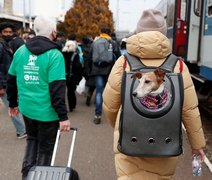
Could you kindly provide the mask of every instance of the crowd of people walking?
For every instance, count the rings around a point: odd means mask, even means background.
[[[22,27],[18,24],[7,22],[0,23],[0,96],[8,112],[16,130],[17,139],[27,138],[26,150],[23,161],[22,170],[23,179],[26,179],[29,169],[34,165],[49,165],[52,154],[56,133],[58,128],[63,131],[68,131],[70,128],[70,122],[68,118],[68,111],[71,112],[77,108],[77,100],[76,89],[82,79],[85,79],[86,92],[85,103],[89,107],[93,96],[95,93],[95,103],[96,107],[93,122],[100,125],[102,112],[102,94],[110,71],[116,59],[120,56],[119,49],[116,42],[112,40],[109,28],[103,27],[100,34],[94,39],[88,35],[82,38],[81,42],[78,42],[75,32],[71,32],[67,38],[65,32],[56,32],[56,24],[46,17],[38,16],[34,22],[34,26],[35,32],[32,28],[27,32],[22,32]],[[100,55],[97,48],[93,48],[94,44],[100,40],[105,40],[109,44],[111,49],[101,49],[111,54],[111,63],[104,62],[99,66],[94,65],[93,60],[93,54],[96,53],[96,58]],[[67,107],[65,102],[67,97]],[[33,109],[37,109],[35,114]]]
[[[119,126],[121,106],[121,81],[124,67],[129,71],[130,67],[123,56],[128,53],[143,60],[143,63],[149,66],[156,65],[160,66],[171,52],[170,45],[166,36],[167,27],[161,13],[155,10],[148,10],[143,13],[137,25],[136,33],[129,38],[125,38],[118,42],[114,33],[107,27],[101,27],[100,33],[95,37],[85,36],[79,41],[74,31],[67,34],[63,32],[57,32],[55,23],[50,18],[41,16],[36,17],[34,23],[34,30],[30,30],[25,37],[21,37],[21,29],[20,25],[16,25],[9,22],[0,23],[0,96],[16,129],[16,134],[19,139],[27,138],[26,149],[22,166],[22,174],[23,180],[25,180],[29,171],[32,166],[37,165],[46,166],[50,165],[53,149],[58,128],[62,131],[69,131],[71,126],[69,116],[77,107],[76,88],[84,78],[86,90],[85,103],[89,107],[91,103],[95,104],[94,116],[92,120],[95,125],[101,124],[103,111],[104,111],[107,119],[114,129],[114,147],[118,146]],[[172,179],[176,168],[176,158],[154,158],[132,157],[121,153],[115,148],[115,160],[118,179],[132,179],[137,180],[146,177],[150,179]],[[183,64],[182,76],[184,81],[184,90],[185,95],[192,94],[193,100],[184,98],[183,115],[182,120],[188,133],[193,155],[201,156],[204,161],[204,153],[202,149],[205,145],[205,141],[198,109],[196,95],[187,66]],[[179,66],[177,63],[174,71],[178,72]],[[155,43],[157,48],[152,48],[153,46],[150,41]],[[92,96],[95,96],[93,103]]]
[[[94,117],[94,121],[100,121],[102,110],[101,106],[102,102],[101,98],[104,87],[111,69],[115,61],[123,52],[127,48],[122,45],[124,41],[118,42],[116,38],[115,33],[111,33],[109,28],[103,27],[100,34],[95,37],[95,40],[89,35],[83,37],[79,43],[76,39],[76,34],[73,32],[70,33],[68,37],[64,32],[57,32],[56,38],[54,40],[60,47],[65,60],[66,78],[68,108],[71,113],[75,109],[77,104],[76,89],[77,86],[84,77],[86,81],[86,98],[85,102],[87,106],[90,106],[91,100],[94,94],[97,92],[97,96],[94,101],[96,108]],[[5,22],[0,24],[1,38],[1,56],[3,56],[3,50],[8,53],[7,58],[9,60],[4,60],[9,63],[6,67],[8,68],[12,60],[14,54],[20,46],[24,45],[28,40],[35,37],[37,35],[33,29],[29,29],[27,32],[23,32],[21,25],[17,23]],[[113,44],[113,60],[110,65],[106,64],[102,65],[96,69],[94,65],[93,66],[92,56],[95,51],[92,47],[97,39],[105,39],[110,40]],[[11,117],[17,130],[17,135],[20,138],[26,137],[25,132],[24,125],[18,125],[20,121],[15,122],[14,117]],[[3,84],[7,82],[6,81],[7,74],[8,69],[4,71],[6,74],[3,74],[3,70],[2,68],[1,74],[2,78],[1,82],[3,87],[1,91],[7,87]],[[100,85],[101,81],[97,80],[97,90],[96,87],[96,83],[95,78],[100,75],[101,77],[105,76],[103,84]],[[5,104],[7,100],[6,94],[4,96],[0,96]],[[5,66],[5,62],[1,62],[1,66]],[[7,108],[8,106],[6,103],[5,105]],[[20,116],[21,119],[21,113]]]

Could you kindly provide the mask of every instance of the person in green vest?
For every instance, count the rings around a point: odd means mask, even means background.
[[[24,121],[26,126],[27,140],[26,149],[23,161],[22,170],[22,176],[23,180],[26,179],[28,173],[31,167],[35,165],[44,166],[50,165],[58,127],[62,131],[70,131],[70,121],[67,115],[67,110],[65,102],[66,81],[65,74],[65,67],[63,55],[60,51],[61,47],[53,41],[56,37],[56,23],[51,20],[50,18],[42,16],[37,16],[34,22],[34,28],[36,35],[34,38],[28,40],[25,45],[24,45],[17,50],[15,54],[11,65],[9,69],[9,78],[7,82],[7,89],[9,105],[9,115],[14,116],[20,111],[23,115]]]

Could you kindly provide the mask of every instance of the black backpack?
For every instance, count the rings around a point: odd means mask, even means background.
[[[145,104],[141,103],[142,100],[133,96],[133,93],[139,82],[138,78],[130,78],[136,72],[147,72],[154,71],[157,67],[146,66],[136,57],[126,54],[125,58],[130,66],[131,71],[129,72],[124,71],[122,79],[121,92],[121,101],[122,105],[119,128],[120,135],[118,142],[118,148],[121,153],[131,156],[156,157],[163,157],[176,156],[182,154],[182,138],[181,121],[184,92],[183,81],[181,73],[173,73],[174,68],[179,58],[172,54],[169,56],[159,68],[166,72],[165,79],[165,88],[167,92],[166,102],[156,108],[148,108]],[[181,66],[182,62],[180,62]]]

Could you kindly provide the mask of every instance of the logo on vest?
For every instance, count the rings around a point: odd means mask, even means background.
[[[30,55],[29,57],[28,64],[26,65],[30,65],[35,66],[35,61],[37,60],[37,56],[33,55]]]
[[[39,84],[39,66],[36,66],[35,63],[36,59],[37,61],[37,56],[33,55],[29,55],[29,57],[27,65],[24,66],[24,79],[26,84]]]

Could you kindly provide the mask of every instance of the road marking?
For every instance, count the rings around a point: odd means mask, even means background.
[[[209,160],[205,154],[205,157],[204,162],[209,169],[212,174],[212,164]],[[185,132],[186,134],[186,130],[183,124],[182,125],[183,129]]]

